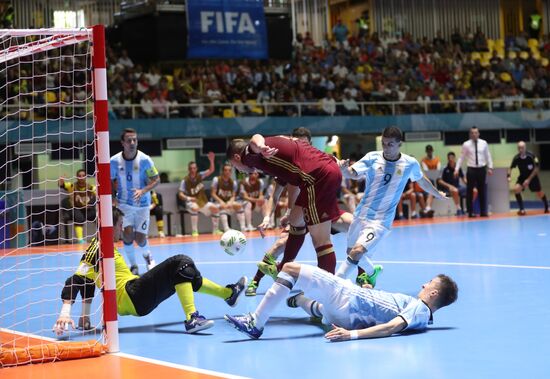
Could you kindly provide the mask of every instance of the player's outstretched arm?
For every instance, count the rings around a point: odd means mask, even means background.
[[[349,166],[349,159],[345,160],[344,159],[342,160],[337,160],[337,163],[340,168],[343,177],[347,179],[357,179],[360,177],[359,176],[355,170]]]
[[[407,325],[403,318],[398,316],[386,323],[377,325],[369,328],[351,331],[337,326],[333,324],[333,329],[325,334],[325,338],[331,341],[345,341],[353,339],[381,338],[390,336],[403,330]]]
[[[75,324],[70,315],[72,304],[73,302],[70,300],[64,300],[59,316],[55,323],[53,327],[53,331],[55,332],[57,336],[60,336],[71,327],[73,329],[75,329]]]
[[[425,176],[423,176],[419,181],[418,179],[418,183],[422,189],[423,189],[430,194],[432,194],[435,198],[447,200],[449,199],[444,192],[440,191],[439,191],[435,188],[430,180]]]

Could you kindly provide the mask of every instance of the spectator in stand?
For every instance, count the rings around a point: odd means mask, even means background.
[[[128,68],[133,68],[134,66],[134,64],[130,57],[129,58],[128,53],[126,49],[123,49],[120,57],[117,63],[121,66]]]
[[[347,26],[343,24],[341,19],[339,17],[336,24],[333,28],[332,32],[336,41],[342,46],[346,48],[347,48],[348,44],[347,39],[349,32]]]
[[[327,91],[326,95],[321,101],[321,109],[324,114],[332,116],[335,115],[336,111],[336,103],[333,97],[332,92],[333,91]]]
[[[350,92],[344,92],[344,97],[342,100],[343,107],[342,114],[347,115],[360,115],[360,110],[359,106],[355,100],[351,95]]]
[[[465,178],[462,170],[460,167],[458,177],[454,177],[454,173],[456,165],[456,157],[454,152],[449,152],[447,155],[447,165],[443,170],[440,177],[437,181],[438,187],[445,192],[449,196],[453,198],[456,208],[456,215],[460,216],[464,215],[464,211],[460,199],[466,196],[466,191]],[[474,194],[474,201],[477,196],[477,190]]]

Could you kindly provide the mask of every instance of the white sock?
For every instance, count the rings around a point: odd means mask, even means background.
[[[229,230],[228,219],[228,215],[226,214],[221,214],[219,218],[220,218],[222,226],[223,231],[225,232],[225,231]]]
[[[138,250],[139,252],[144,258],[151,257],[151,253],[149,247],[147,239],[144,246],[139,246],[138,244]]]
[[[346,258],[337,270],[335,274],[337,277],[341,277],[342,278],[347,279],[354,269],[357,269],[357,264],[351,263],[348,258]]]
[[[130,245],[126,245],[128,244],[124,243],[124,251],[129,262],[131,267],[132,266],[137,265],[137,264],[135,256],[133,241]]]
[[[245,230],[245,216],[243,211],[241,211],[236,214],[238,222],[239,222],[240,230],[243,231]]]
[[[244,210],[245,220],[246,218],[246,224],[249,226],[251,226],[252,222],[252,212],[251,205],[248,201],[248,203],[246,203]]]
[[[215,215],[217,216],[212,216],[212,221],[213,231],[215,231],[219,229],[219,216]]]
[[[264,297],[256,309],[255,313],[256,319],[256,326],[258,329],[262,329],[272,313],[279,304],[287,298],[290,292],[290,288],[284,285],[277,282],[274,282],[270,289],[266,293]]]
[[[191,217],[192,232],[198,232],[198,214],[191,214],[190,219]]]

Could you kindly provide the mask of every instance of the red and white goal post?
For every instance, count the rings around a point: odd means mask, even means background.
[[[102,351],[115,352],[119,350],[115,279],[108,118],[108,104],[105,29],[101,24],[90,28],[72,29],[0,29],[0,358],[7,357],[0,367],[5,366],[93,355]],[[101,282],[91,307],[87,307],[91,328],[87,331],[67,331],[62,342],[51,331],[62,304],[60,294],[66,279],[74,274],[87,245],[94,237],[99,241]],[[74,241],[69,235],[75,226],[76,201],[86,203],[80,210],[88,222],[79,226],[89,232],[80,237],[81,244],[69,244]],[[78,192],[77,172],[85,168],[88,182],[96,185],[95,191]],[[73,349],[81,340],[93,338],[100,349]],[[79,307],[73,306],[72,319],[79,319]],[[66,206],[66,198],[70,199],[71,208]],[[62,183],[74,183],[72,188]],[[74,305],[81,302],[80,295]]]

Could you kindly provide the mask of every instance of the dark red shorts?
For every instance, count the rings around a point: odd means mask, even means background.
[[[300,193],[295,203],[303,208],[304,218],[306,225],[314,225],[329,221],[339,217],[341,212],[338,206],[338,192],[340,188],[342,180],[341,170],[335,162],[327,165],[323,173],[320,177],[316,177],[314,185],[300,187]]]

